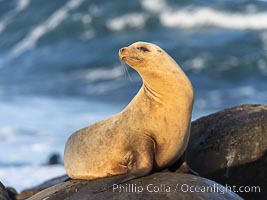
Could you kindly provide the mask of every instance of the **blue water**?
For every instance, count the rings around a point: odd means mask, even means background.
[[[267,1],[247,1],[243,0],[233,1],[208,0],[200,1],[147,0],[131,1],[115,0],[111,2],[98,0],[45,0],[0,0],[0,164],[0,178],[5,184],[14,186],[20,190],[42,181],[49,176],[37,172],[35,176],[29,176],[28,172],[41,168],[51,153],[57,152],[62,155],[66,140],[73,131],[118,112],[131,100],[141,85],[141,80],[136,72],[128,67],[131,79],[124,71],[118,57],[118,49],[137,41],[149,41],[157,44],[167,51],[181,66],[192,82],[195,90],[195,103],[193,113],[194,119],[221,109],[245,103],[267,103]],[[53,175],[65,172],[63,166],[59,166],[54,174],[49,167],[41,170]]]

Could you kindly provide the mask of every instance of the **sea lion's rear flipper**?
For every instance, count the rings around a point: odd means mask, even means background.
[[[141,144],[138,146],[134,154],[133,153],[134,156],[129,159],[127,164],[126,165],[130,166],[131,169],[125,174],[121,175],[116,178],[114,176],[114,179],[110,182],[104,185],[100,188],[99,189],[94,191],[93,193],[97,193],[102,192],[111,188],[114,186],[121,184],[133,179],[142,177],[148,175],[152,172],[154,164],[154,147],[155,149],[154,141],[146,138],[147,139],[142,140]]]

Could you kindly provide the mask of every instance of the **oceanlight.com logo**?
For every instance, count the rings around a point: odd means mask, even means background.
[[[114,184],[113,187],[113,192],[126,193],[140,193],[144,192],[155,193],[169,193],[174,192],[195,193],[217,193],[224,194],[229,192],[242,193],[256,193],[261,192],[261,190],[260,186],[243,186],[227,185],[223,186],[219,184],[205,185],[198,185],[178,184],[174,185],[162,184],[150,184],[146,185],[132,184],[128,184],[120,185]]]
[[[215,184],[208,186],[199,186],[184,184],[183,184],[179,186],[177,185],[176,187],[180,187],[180,191],[184,192],[199,193],[218,193],[223,194],[228,192],[241,193],[250,193],[248,192],[257,193],[261,191],[261,190],[260,186],[240,186],[230,185],[232,186],[225,184],[227,185],[223,186],[219,184]],[[179,188],[178,189],[175,190],[179,190]]]
[[[226,184],[225,187],[227,190],[232,192],[239,193],[260,193],[261,191],[261,190],[260,186],[238,186],[234,185],[230,186]]]

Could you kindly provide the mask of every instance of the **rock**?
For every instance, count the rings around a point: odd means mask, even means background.
[[[184,153],[181,158],[174,163],[174,164],[169,167],[168,168],[167,170],[171,172],[183,173],[192,174],[193,174],[189,167],[188,167],[186,162],[185,161],[185,153]]]
[[[76,180],[69,180],[46,189],[32,196],[29,200],[39,200],[43,199],[56,200],[60,199],[77,200],[86,200],[95,199],[99,200],[114,199],[136,199],[134,200],[143,199],[151,199],[155,200],[162,199],[170,200],[174,199],[185,200],[209,200],[213,199],[220,200],[240,200],[241,198],[237,195],[231,192],[227,192],[224,187],[210,180],[203,178],[187,174],[183,174],[168,172],[162,172],[160,173],[155,173],[149,176],[144,177],[132,180],[123,184],[115,186],[104,192],[94,193],[95,191],[111,181],[117,177],[109,177],[92,181]],[[191,189],[191,192],[188,190]]]
[[[47,165],[52,165],[61,164],[61,158],[59,154],[57,153],[53,153],[49,158],[48,163],[47,161]]]
[[[11,200],[6,189],[4,185],[0,182],[0,200]]]
[[[10,199],[13,200],[17,200],[16,196],[17,196],[18,193],[17,192],[14,188],[10,187],[6,187],[7,192]]]
[[[41,184],[30,189],[23,190],[23,191],[15,197],[19,200],[26,199],[43,190],[47,188],[55,185],[59,183],[61,183],[69,179],[70,178],[66,175],[62,175],[64,176],[57,177],[44,182],[44,183]]]
[[[260,192],[239,192],[238,194],[246,199],[264,199],[267,195],[267,110],[267,106],[261,105],[244,105],[224,110],[199,119],[193,122],[191,128],[191,135],[189,144],[186,153],[186,161],[190,168],[201,176],[211,179],[225,185],[238,188],[242,187],[242,190],[260,190]]]

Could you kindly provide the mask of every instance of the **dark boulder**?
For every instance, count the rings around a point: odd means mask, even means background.
[[[226,191],[226,188],[210,180],[196,176],[185,174],[166,172],[159,173],[155,173],[149,176],[144,177],[132,180],[126,183],[119,185],[117,185],[104,192],[93,193],[99,188],[114,179],[116,177],[110,177],[102,179],[98,179],[93,181],[71,180],[61,183],[40,192],[28,199],[31,200],[39,200],[43,199],[56,200],[62,199],[75,200],[88,200],[92,199],[101,200],[112,199],[117,200],[132,199],[137,200],[150,199],[157,200],[161,199],[168,200],[176,199],[183,200],[209,200],[213,199],[220,200],[240,200],[241,198],[236,194]]]
[[[47,165],[53,165],[62,164],[60,154],[56,153],[54,153],[51,155],[50,156],[48,160]]]
[[[3,184],[0,182],[0,200],[11,200],[8,194],[8,192]]]
[[[186,153],[186,161],[189,167],[200,175],[225,185],[227,185],[243,191],[254,190],[251,192],[240,192],[238,193],[246,199],[264,199],[267,195],[267,110],[267,106],[259,105],[243,105],[234,108],[226,109],[216,113],[199,119],[193,122],[191,128],[191,135],[189,144]]]

